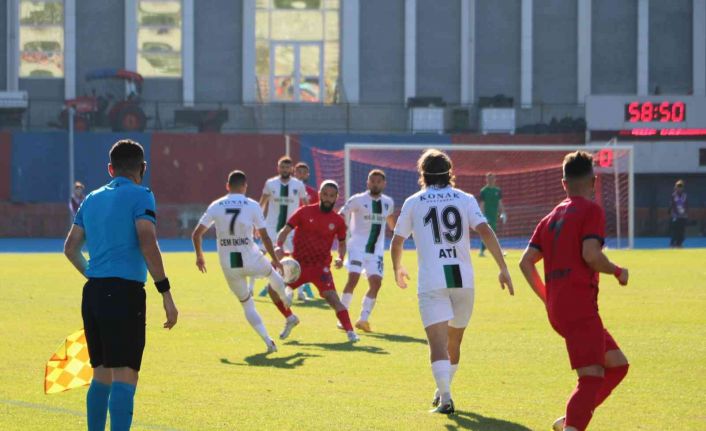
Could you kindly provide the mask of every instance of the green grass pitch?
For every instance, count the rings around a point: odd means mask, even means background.
[[[517,294],[513,298],[498,288],[493,259],[473,257],[476,274],[476,305],[463,345],[461,362],[452,389],[458,413],[451,417],[427,414],[434,387],[414,287],[403,292],[394,285],[388,255],[384,284],[371,320],[375,334],[362,334],[360,343],[353,346],[345,342],[345,334],[335,328],[335,314],[321,302],[293,306],[302,321],[286,342],[278,342],[279,352],[265,357],[263,344],[247,323],[240,306],[226,286],[214,253],[208,254],[209,274],[198,273],[192,254],[172,253],[164,255],[180,315],[178,324],[171,332],[161,328],[164,317],[159,296],[149,282],[147,344],[136,400],[134,430],[457,430],[497,431],[546,430],[563,411],[566,398],[576,383],[561,339],[550,329],[543,307],[525,283],[517,267],[520,250],[510,250],[508,257]],[[604,321],[632,363],[627,379],[594,415],[592,430],[706,430],[706,252],[702,250],[656,250],[652,251],[608,251],[609,257],[632,271],[629,287],[620,287],[611,276],[603,276],[600,304]],[[82,279],[61,254],[0,254],[0,327],[2,335],[0,354],[0,430],[85,430],[85,387],[50,396],[43,394],[44,363],[65,336],[81,327],[80,306]],[[269,300],[257,298],[257,306],[271,335],[278,336],[284,321]],[[352,306],[352,321],[356,320],[366,285],[360,282]],[[405,263],[412,274],[416,269],[414,253],[405,252]],[[339,293],[347,273],[334,270]]]

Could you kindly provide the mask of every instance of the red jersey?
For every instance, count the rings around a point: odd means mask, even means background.
[[[343,217],[334,211],[326,212],[321,211],[318,203],[299,207],[286,223],[294,230],[293,245],[293,257],[299,262],[302,267],[322,265],[329,266],[331,262],[331,250],[334,238],[344,242],[346,238],[346,226]]]
[[[319,199],[317,190],[312,187],[308,185],[305,185],[307,194],[309,198],[309,204],[314,204],[319,202]]]
[[[546,305],[550,321],[554,324],[560,324],[597,316],[598,274],[587,265],[582,256],[583,240],[591,238],[598,239],[603,245],[605,233],[605,217],[602,208],[594,202],[582,197],[569,197],[559,204],[538,224],[528,246],[538,249],[542,254],[544,261],[545,283],[547,291]]]

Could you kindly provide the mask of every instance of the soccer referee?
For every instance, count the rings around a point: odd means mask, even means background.
[[[109,409],[111,418],[111,430],[129,430],[132,422],[134,398],[145,343],[146,307],[144,286],[148,269],[162,298],[167,320],[163,326],[169,330],[176,324],[178,312],[173,301],[156,238],[155,200],[151,190],[140,185],[147,167],[142,146],[136,142],[125,139],[115,143],[109,152],[110,162],[108,169],[113,181],[89,194],[80,207],[64,246],[64,253],[77,270],[88,279],[83,289],[81,310],[91,363],[94,370],[94,376],[87,394],[87,413],[88,431],[104,430]],[[90,259],[85,259],[81,251],[85,241]]]

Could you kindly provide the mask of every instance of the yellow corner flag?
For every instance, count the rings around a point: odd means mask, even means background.
[[[90,364],[87,344],[84,331],[85,330],[81,329],[68,336],[62,344],[57,349],[48,361],[45,368],[45,375],[44,388],[45,394],[59,393],[74,388],[89,385],[92,379],[93,374],[93,370]]]

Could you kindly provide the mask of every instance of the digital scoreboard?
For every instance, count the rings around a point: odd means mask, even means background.
[[[702,136],[706,137],[706,97],[683,96],[607,96],[592,95],[587,97],[586,108],[587,129],[592,132],[609,131],[625,136],[646,137],[654,136],[675,137]]]

